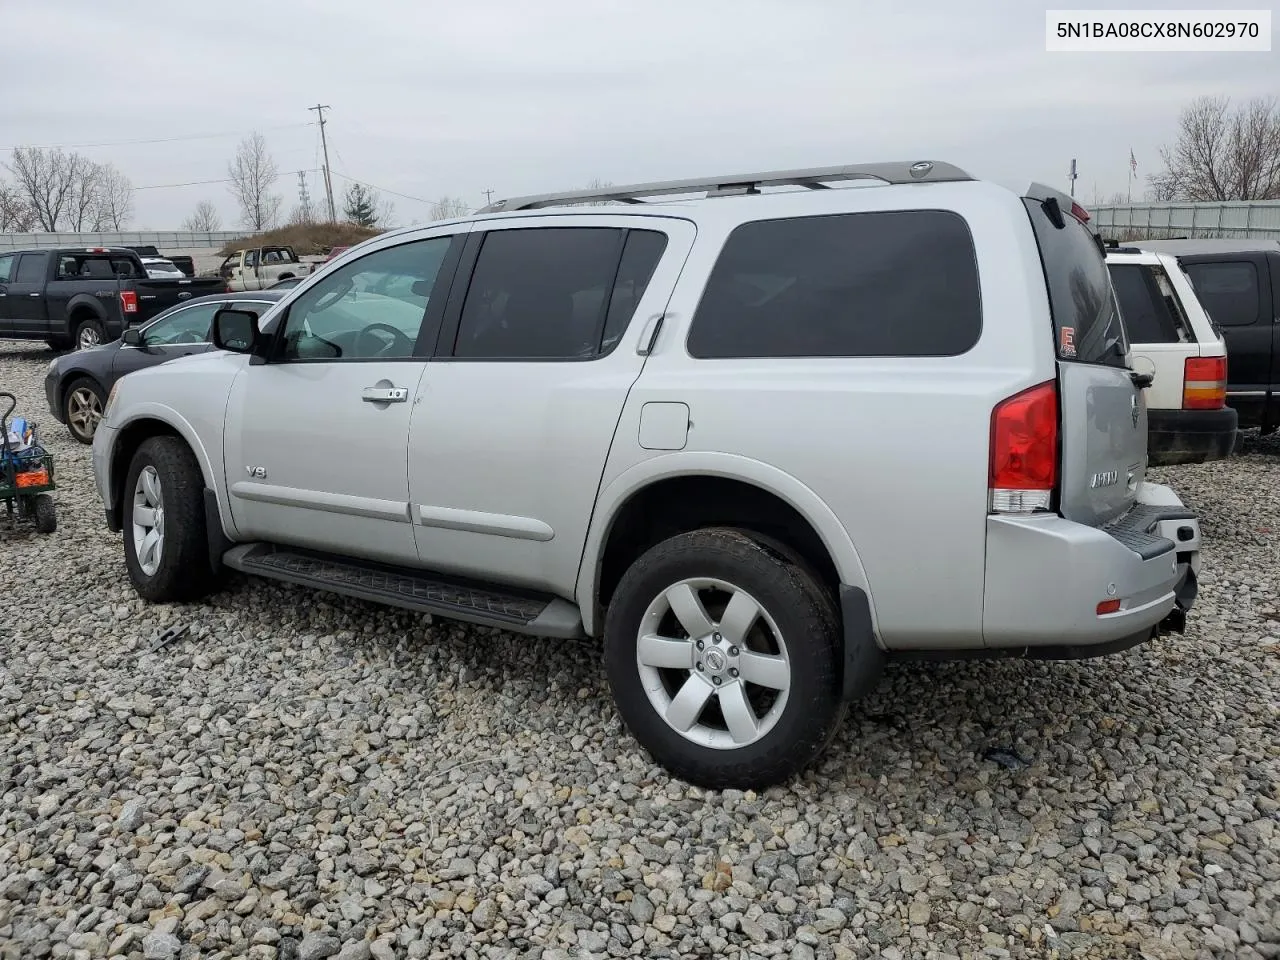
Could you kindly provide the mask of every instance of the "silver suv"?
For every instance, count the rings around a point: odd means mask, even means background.
[[[1168,488],[1145,481],[1146,411],[1100,245],[1069,197],[1036,185],[1020,196],[942,163],[918,162],[794,171],[621,187],[501,201],[473,218],[387,233],[347,251],[261,316],[226,308],[214,319],[215,351],[124,377],[113,390],[93,445],[96,482],[137,592],[151,601],[197,598],[214,588],[223,567],[443,616],[550,638],[603,637],[603,662],[622,718],[641,745],[678,777],[710,787],[762,787],[805,768],[834,736],[848,703],[873,687],[888,656],[1074,658],[1122,650],[1181,624],[1194,596],[1201,538],[1197,520]]]

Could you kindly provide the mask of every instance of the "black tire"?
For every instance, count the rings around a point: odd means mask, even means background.
[[[161,436],[144,441],[133,456],[121,491],[126,564],[130,579],[137,593],[148,601],[159,602],[194,600],[207,595],[216,585],[216,578],[210,566],[203,499],[204,481],[195,456],[183,441],[174,437]],[[147,573],[140,562],[134,529],[135,511],[139,478],[148,467],[154,469],[160,488],[162,510],[160,555],[155,571]]]
[[[77,350],[99,345],[105,342],[105,330],[101,322],[95,318],[85,318],[76,324],[74,332],[74,345]]]
[[[96,380],[89,377],[80,377],[67,386],[63,395],[63,416],[69,432],[73,438],[84,444],[92,444],[97,423],[100,419],[106,403],[106,394]]]
[[[72,341],[64,337],[49,337],[45,342],[50,349],[59,352],[69,349],[72,345]]]
[[[652,547],[627,570],[610,601],[605,624],[605,656],[608,678],[617,707],[628,729],[656,761],[680,779],[710,789],[760,789],[789,779],[817,759],[838,732],[846,707],[841,694],[841,629],[834,599],[807,568],[745,530],[710,528],[677,535]],[[727,582],[755,599],[784,639],[790,672],[786,699],[767,733],[745,746],[721,749],[695,743],[670,725],[649,698],[637,659],[638,639],[647,610],[675,584],[700,577]],[[672,695],[686,673],[681,669],[662,675]],[[720,689],[713,690],[718,712]],[[708,716],[705,707],[698,720]]]
[[[57,527],[56,506],[52,496],[43,492],[35,497],[33,509],[37,531],[42,534],[51,534],[55,532]]]

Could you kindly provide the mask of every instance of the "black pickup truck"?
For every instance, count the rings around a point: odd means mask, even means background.
[[[0,339],[44,340],[54,349],[83,348],[117,339],[127,327],[145,322],[155,314],[187,299],[225,290],[225,281],[217,278],[149,279],[137,252],[123,248],[63,248],[7,252],[0,254]]]

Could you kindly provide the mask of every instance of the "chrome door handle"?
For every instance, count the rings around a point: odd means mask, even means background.
[[[41,294],[39,293],[31,293],[30,292],[29,297],[33,298],[37,298],[41,296]]]
[[[366,402],[383,403],[406,402],[409,392],[407,388],[393,387],[365,387],[362,393],[362,400]]]

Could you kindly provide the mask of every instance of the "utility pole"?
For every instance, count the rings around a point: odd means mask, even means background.
[[[1077,162],[1075,158],[1072,158],[1070,168],[1069,178],[1070,184],[1070,196],[1074,199],[1075,182],[1077,178]]]
[[[317,111],[324,158],[324,176],[330,222],[336,222],[336,213],[334,202],[325,130],[324,110],[332,108],[328,105],[318,104],[307,109]]]
[[[482,191],[486,197],[486,205],[490,205],[492,202],[492,196],[494,192],[492,189],[487,189]]]

